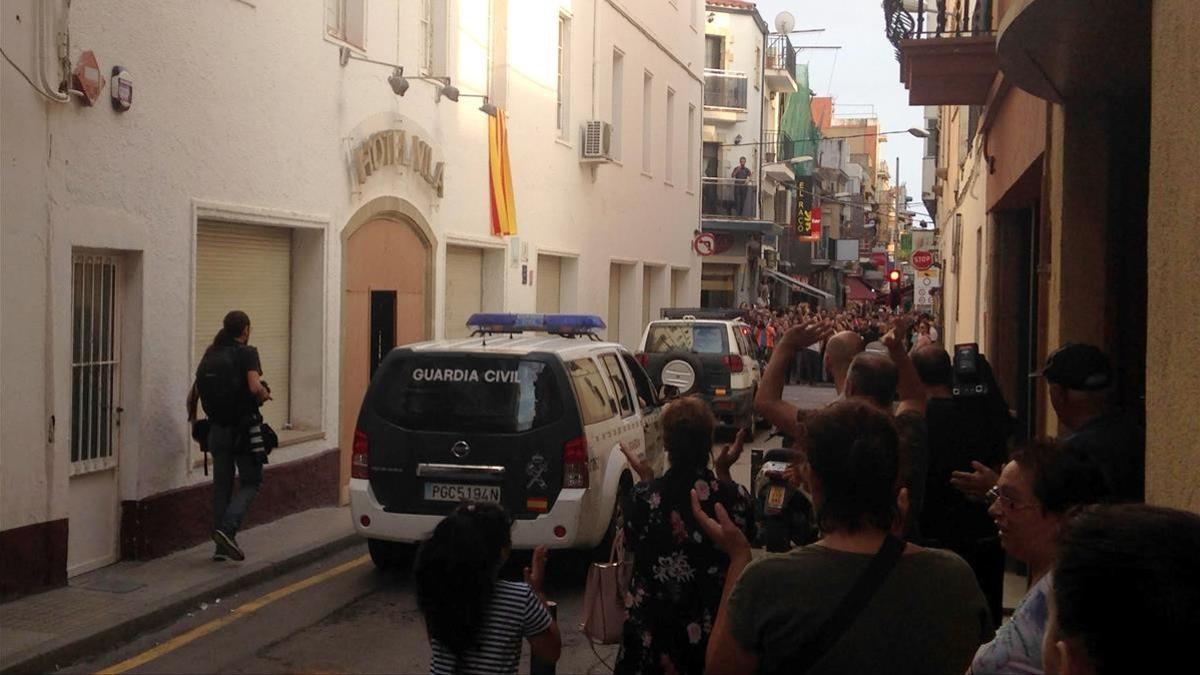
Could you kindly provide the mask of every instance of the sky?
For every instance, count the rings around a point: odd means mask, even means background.
[[[773,32],[776,14],[786,10],[796,18],[795,30],[826,29],[821,33],[804,33],[792,35],[792,45],[841,46],[841,50],[805,50],[798,53],[798,63],[809,63],[811,88],[817,96],[833,95],[840,113],[868,112],[873,104],[882,131],[904,130],[913,127],[924,128],[923,107],[908,106],[908,93],[899,79],[899,67],[893,47],[885,35],[881,0],[756,0],[759,12]],[[918,212],[917,220],[923,219],[924,207],[920,201],[921,170],[925,142],[906,134],[891,134],[887,143],[881,145],[881,161],[886,161],[894,181],[896,158],[900,157],[900,182],[908,184],[908,194],[914,198],[908,208]]]

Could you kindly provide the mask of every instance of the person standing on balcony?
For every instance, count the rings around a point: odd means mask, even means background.
[[[734,189],[734,209],[732,215],[745,215],[746,204],[746,200],[748,189],[748,181],[752,174],[751,170],[746,165],[746,157],[739,157],[739,165],[732,170],[731,177],[735,180]]]

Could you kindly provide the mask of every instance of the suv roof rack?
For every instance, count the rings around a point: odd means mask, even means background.
[[[473,329],[472,336],[499,334],[517,334],[527,332],[544,332],[572,338],[586,336],[594,340],[600,340],[594,331],[606,328],[604,321],[597,315],[555,314],[478,313],[474,313],[468,318],[466,325]]]
[[[740,319],[744,320],[747,314],[747,310],[732,308],[662,308],[660,313],[662,319],[697,319],[720,320],[733,320]]]

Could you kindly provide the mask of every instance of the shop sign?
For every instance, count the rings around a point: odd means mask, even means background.
[[[401,129],[393,129],[374,133],[361,142],[353,151],[353,166],[358,184],[363,185],[371,175],[387,166],[409,167],[415,171],[429,186],[435,190],[438,197],[442,197],[444,188],[444,161],[433,162],[433,147],[415,134],[411,135]]]

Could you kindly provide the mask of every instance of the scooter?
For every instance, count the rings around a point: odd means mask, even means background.
[[[793,545],[802,546],[817,540],[817,533],[811,498],[788,479],[789,468],[795,465],[794,450],[787,448],[776,448],[766,451],[763,463],[754,481],[754,490],[759,520],[759,544],[769,552],[787,552]]]

